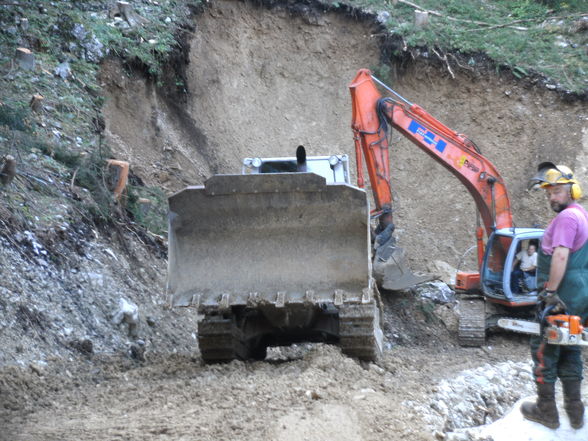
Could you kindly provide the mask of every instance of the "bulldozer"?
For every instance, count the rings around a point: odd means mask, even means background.
[[[299,146],[293,158],[245,158],[241,174],[212,176],[203,185],[188,187],[169,197],[169,242],[167,291],[174,307],[194,307],[201,317],[198,323],[198,341],[202,359],[206,362],[224,362],[232,360],[265,359],[268,347],[288,345],[299,342],[323,342],[337,344],[345,354],[365,361],[376,361],[382,352],[381,305],[378,290],[372,275],[369,202],[365,191],[350,184],[348,156],[344,155],[306,157],[304,146]]]

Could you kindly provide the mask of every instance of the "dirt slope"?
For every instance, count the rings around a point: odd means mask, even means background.
[[[165,310],[163,292],[165,260],[150,256],[130,231],[118,236],[89,231],[84,235],[83,250],[64,266],[47,269],[29,261],[3,241],[0,256],[5,284],[0,287],[2,350],[0,364],[16,364],[0,369],[0,440],[200,439],[281,440],[321,439],[364,440],[433,440],[429,417],[442,418],[442,413],[432,414],[431,400],[441,379],[453,380],[463,370],[512,361],[528,362],[527,342],[517,337],[493,337],[483,349],[456,348],[454,335],[440,321],[429,321],[432,312],[405,297],[392,300],[385,329],[390,341],[382,363],[363,365],[341,355],[336,348],[317,346],[288,352],[274,351],[271,361],[201,367],[195,340],[194,314]],[[353,153],[347,85],[358,68],[378,66],[380,54],[376,39],[370,37],[373,25],[358,18],[301,8],[297,14],[279,5],[270,10],[248,3],[224,0],[211,3],[195,21],[195,29],[186,44],[185,75],[163,90],[137,72],[127,73],[114,59],[104,63],[102,79],[107,95],[105,111],[107,136],[120,157],[131,161],[133,172],[147,183],[163,185],[171,192],[189,183],[200,183],[213,173],[239,172],[241,157],[290,155],[300,142],[313,154]],[[510,186],[517,224],[546,220],[547,208],[539,195],[527,195],[523,189],[537,162],[550,159],[575,166],[585,184],[588,140],[586,108],[563,102],[549,92],[530,89],[494,77],[484,78],[463,71],[454,80],[442,69],[411,63],[393,68],[391,85],[454,129],[468,134],[501,170]],[[455,179],[396,134],[391,156],[399,235],[415,266],[424,267],[431,259],[442,259],[454,265],[472,243],[473,203]],[[111,323],[111,316],[121,295],[136,301],[141,311],[141,335],[147,342],[146,362],[130,359],[126,330]],[[527,375],[506,383],[505,390],[523,394],[531,381]],[[94,342],[94,354],[81,355],[73,349],[76,341],[87,338]],[[170,91],[183,82],[188,93],[180,96]],[[486,421],[484,406],[476,425]],[[147,325],[147,315],[154,315],[154,325]],[[451,430],[441,424],[434,430]]]
[[[183,103],[165,98],[165,94],[140,77],[128,78],[110,63],[104,68],[109,100],[105,108],[108,135],[121,156],[131,161],[135,170],[149,181],[162,182],[171,191],[190,183],[200,183],[213,173],[239,173],[242,158],[250,156],[291,156],[297,144],[305,144],[310,154],[346,153],[354,157],[350,123],[350,100],[347,86],[359,68],[379,66],[380,53],[371,22],[338,14],[305,9],[302,14],[295,14],[279,6],[270,10],[247,3],[223,0],[214,3],[196,18],[196,28],[187,43],[186,87],[189,92]],[[401,95],[420,105],[451,128],[470,137],[497,167],[507,181],[517,225],[524,226],[545,222],[548,213],[541,197],[526,193],[526,183],[540,161],[549,160],[569,164],[578,170],[581,181],[588,184],[584,159],[588,151],[588,112],[579,104],[564,103],[551,91],[524,87],[492,75],[483,77],[463,69],[455,80],[441,67],[432,67],[420,62],[393,66],[391,77],[386,79]],[[395,134],[391,151],[392,183],[396,201],[396,221],[399,237],[415,266],[424,269],[430,260],[441,259],[455,266],[465,251],[474,244],[475,209],[471,198],[457,180],[413,145]]]

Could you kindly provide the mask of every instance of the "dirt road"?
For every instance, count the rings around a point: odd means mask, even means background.
[[[452,345],[396,346],[388,350],[380,364],[362,364],[341,354],[337,348],[325,345],[307,346],[286,350],[272,350],[267,361],[250,363],[234,362],[224,365],[202,366],[199,359],[184,355],[164,358],[148,353],[144,364],[121,357],[106,357],[68,362],[60,361],[53,365],[6,369],[1,375],[0,384],[4,402],[0,409],[4,429],[0,434],[2,440],[165,440],[316,440],[427,440],[433,437],[416,405],[426,405],[440,380],[454,377],[464,369],[511,360],[526,360],[528,351],[523,339],[499,337],[492,338],[485,349],[464,349]]]

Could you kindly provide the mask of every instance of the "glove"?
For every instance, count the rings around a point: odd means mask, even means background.
[[[556,291],[551,291],[544,289],[538,294],[538,298],[540,302],[541,310],[550,309],[550,314],[564,313],[567,309],[566,304],[561,300]]]

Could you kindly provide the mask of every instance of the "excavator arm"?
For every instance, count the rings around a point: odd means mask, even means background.
[[[352,126],[356,150],[358,175],[358,185],[363,188],[364,182],[362,158],[365,162],[376,204],[376,210],[380,210],[386,205],[392,203],[390,184],[388,145],[389,127],[395,129],[456,176],[471,194],[475,202],[488,237],[495,229],[512,227],[512,216],[510,203],[504,181],[492,163],[480,153],[473,142],[442,124],[418,105],[410,103],[392,90],[388,89],[395,97],[382,98],[375,84],[376,80],[368,69],[361,69],[349,86],[352,98]]]

